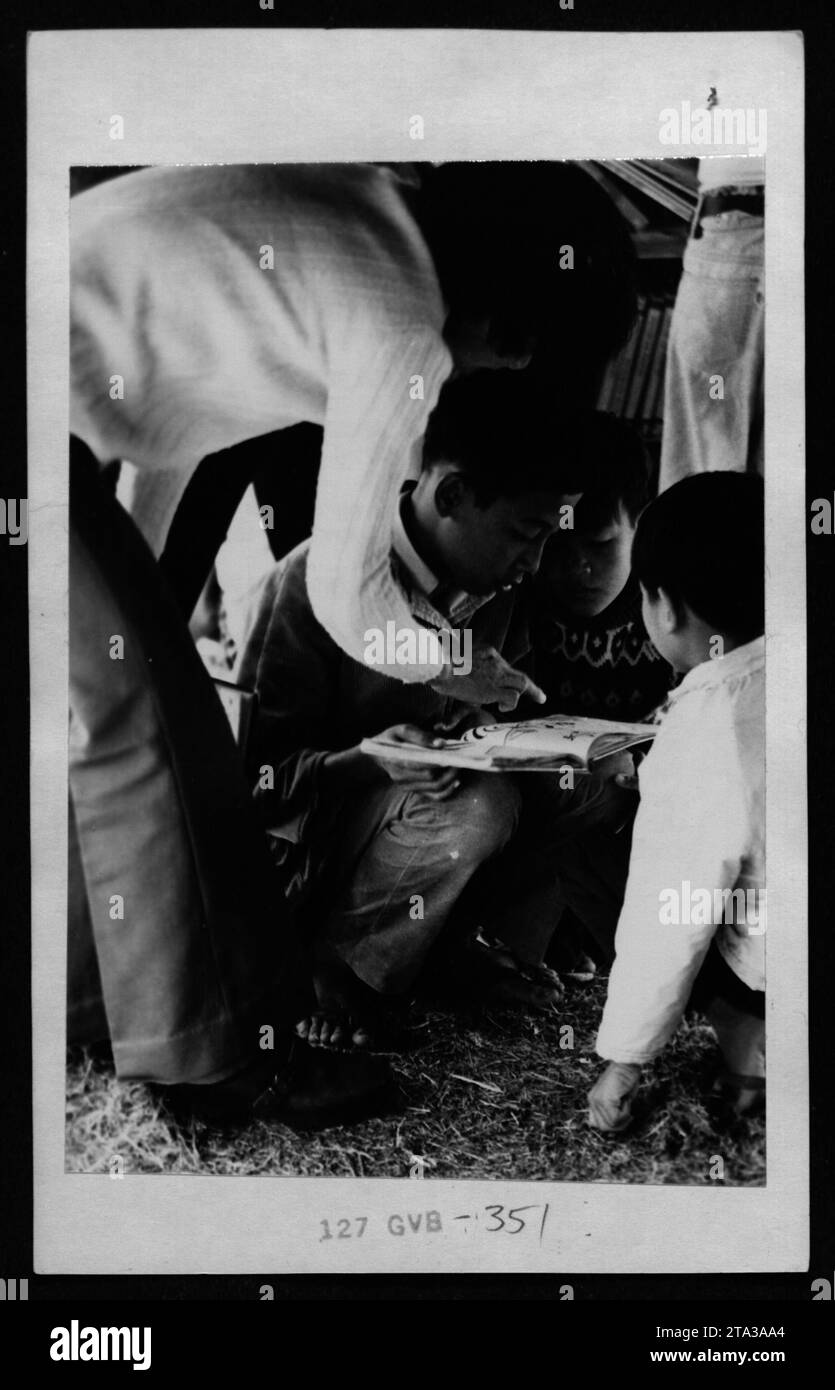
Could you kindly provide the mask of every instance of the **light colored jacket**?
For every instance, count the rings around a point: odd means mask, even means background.
[[[714,935],[725,962],[750,989],[764,990],[765,893],[764,889],[765,763],[764,638],[758,638],[718,659],[706,661],[689,672],[671,696],[656,741],[640,768],[641,804],[635,823],[628,882],[616,936],[616,956],[596,1048],[602,1058],[639,1064],[650,1060],[663,1048],[679,1024],[695,980]]]
[[[362,661],[368,628],[415,627],[408,600],[391,570],[390,547],[399,491],[407,476],[417,476],[425,423],[453,363],[442,336],[446,311],[430,253],[409,207],[407,181],[394,170],[369,165],[154,168],[111,180],[71,200],[71,428],[102,462],[128,460],[132,484],[124,501],[155,553],[160,553],[178,503],[200,459],[249,439],[307,421],[324,425],[324,440],[307,577],[314,613],[347,655]],[[400,681],[425,682],[440,674],[441,663],[393,669]]]

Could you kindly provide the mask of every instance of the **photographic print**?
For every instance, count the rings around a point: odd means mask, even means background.
[[[801,39],[789,34],[548,35],[264,30],[36,34],[31,42],[30,365],[31,506],[50,506],[50,532],[33,545],[33,704],[35,920],[36,1256],[43,1270],[725,1270],[804,1267],[806,1257],[805,742],[792,713],[805,687],[802,551],[780,522],[802,497]],[[639,52],[647,83],[637,95],[631,76]]]

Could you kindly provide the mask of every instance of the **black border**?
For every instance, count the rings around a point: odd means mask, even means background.
[[[633,1320],[651,1327],[671,1299],[670,1325],[679,1325],[683,1305],[695,1302],[754,1302],[766,1309],[776,1300],[810,1303],[812,1277],[835,1279],[832,1106],[833,1084],[833,883],[830,869],[835,828],[831,718],[834,538],[811,536],[807,517],[787,518],[785,524],[805,524],[807,535],[809,678],[808,726],[814,743],[809,759],[812,1204],[809,1274],[677,1276],[578,1275],[42,1276],[32,1274],[31,1025],[29,919],[28,693],[26,547],[10,547],[0,538],[4,577],[0,591],[0,652],[9,653],[0,682],[9,707],[0,727],[4,793],[0,798],[0,864],[3,905],[3,1104],[5,1141],[0,1144],[2,1276],[29,1279],[27,1312],[41,1302],[79,1305],[60,1314],[94,1320],[91,1302],[151,1301],[187,1303],[197,1300],[258,1301],[260,1284],[271,1283],[277,1301],[339,1301],[558,1300],[561,1283],[575,1288],[570,1327],[586,1304],[612,1301],[655,1304],[650,1315]],[[806,83],[807,467],[808,498],[828,496],[835,486],[829,425],[819,406],[832,398],[833,270],[829,262],[833,207],[832,68],[835,15],[830,0],[761,0],[758,4],[729,0],[702,7],[680,0],[576,0],[574,11],[562,11],[557,0],[458,0],[453,5],[431,0],[393,10],[387,0],[284,3],[262,12],[256,0],[200,4],[197,19],[194,0],[131,4],[130,8],[91,0],[69,7],[54,2],[11,6],[0,25],[6,198],[0,202],[0,237],[7,367],[4,421],[3,495],[25,496],[25,59],[27,31],[44,29],[213,27],[456,28],[563,31],[796,30],[805,34]],[[693,1312],[690,1322],[773,1321],[773,1315],[708,1311]]]

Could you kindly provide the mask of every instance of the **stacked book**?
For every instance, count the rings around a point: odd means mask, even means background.
[[[597,409],[634,422],[638,428],[649,435],[658,432],[663,415],[664,372],[674,297],[673,293],[639,296],[638,314],[629,339],[619,354],[609,363],[598,398]]]
[[[697,160],[661,160],[583,161],[581,166],[604,188],[630,227],[637,253],[644,260],[681,259],[698,199]],[[659,438],[663,413],[665,364],[675,293],[668,274],[655,273],[648,283],[659,280],[667,286],[640,294],[637,318],[628,342],[607,367],[597,402],[597,408],[633,422],[646,439]]]

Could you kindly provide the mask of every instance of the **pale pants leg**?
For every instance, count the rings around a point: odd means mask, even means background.
[[[173,599],[162,586],[150,553],[124,511],[82,472],[73,474],[70,579],[70,690],[69,781],[71,799],[69,920],[68,1027],[70,1039],[92,1041],[107,1028],[119,1077],[168,1083],[218,1080],[238,1070],[258,1050],[260,1026],[290,1022],[292,989],[283,1003],[272,990],[280,960],[291,961],[293,944],[269,898],[269,863],[229,726]],[[282,983],[289,989],[292,971],[284,970]]]
[[[674,310],[667,355],[659,492],[692,473],[720,470],[763,472],[764,232],[763,218],[741,211],[730,211],[703,219],[701,236],[688,242]]]

